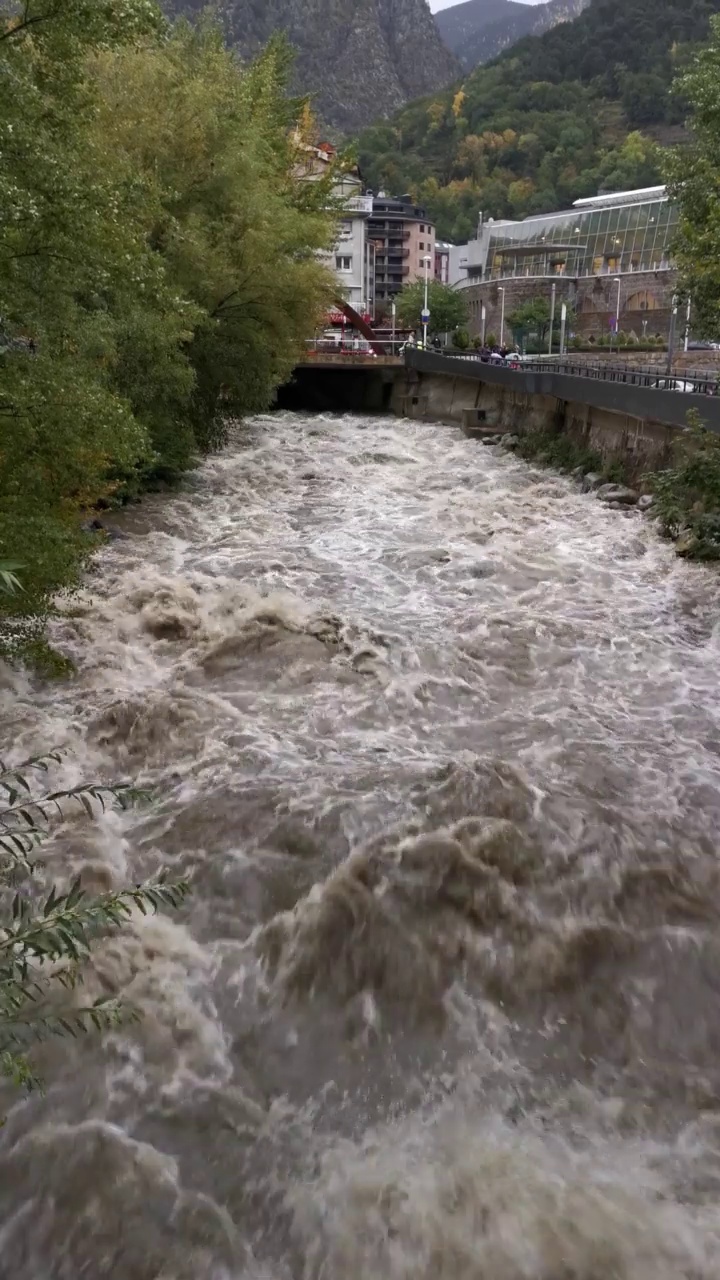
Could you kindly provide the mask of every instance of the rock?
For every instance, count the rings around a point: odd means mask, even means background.
[[[314,111],[334,133],[353,135],[369,125],[394,115],[406,102],[438,92],[457,78],[461,69],[443,41],[425,0],[300,0],[223,0],[216,7],[228,41],[246,61],[256,57],[278,29],[284,32],[294,52],[290,93],[303,97],[312,95]],[[195,18],[204,5],[197,0],[162,0],[162,6],[169,15]]]
[[[486,424],[471,424],[463,423],[463,433],[470,438],[481,440],[486,443],[497,438],[497,428]]]
[[[603,484],[603,478],[601,474],[592,472],[589,472],[585,474],[582,484],[583,491],[587,492],[595,490]]]
[[[654,505],[654,496],[650,494],[643,494],[638,500],[637,506],[640,510],[645,511],[649,510]]]
[[[581,466],[577,466],[571,470],[570,474],[573,478],[580,479],[584,476],[584,468]]]
[[[678,555],[682,557],[690,557],[697,548],[699,544],[699,540],[696,534],[690,530],[685,530],[676,541],[675,548]]]
[[[506,434],[501,437],[500,442],[503,447],[510,450],[516,449],[519,444],[519,437],[514,434]]]
[[[495,568],[492,563],[485,561],[483,562],[478,562],[470,567],[469,574],[472,578],[479,579],[483,579],[492,576],[495,572]]]
[[[634,506],[637,502],[639,496],[637,492],[625,486],[613,484],[611,485],[603,485],[597,491],[597,497],[604,502],[627,506]]]
[[[84,532],[92,533],[103,532],[109,540],[126,540],[128,535],[116,527],[105,523],[97,518],[82,523],[81,527]]]

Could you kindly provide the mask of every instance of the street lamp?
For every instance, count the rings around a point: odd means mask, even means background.
[[[505,310],[505,288],[500,285],[498,290],[501,296],[501,312],[500,335],[500,347],[504,345]]]
[[[424,305],[424,315],[427,316],[428,310],[429,280],[429,271],[432,260],[430,255],[425,255],[423,261],[425,268]],[[423,321],[423,347],[427,351],[428,335],[428,323],[425,318]]]
[[[616,321],[615,328],[617,347],[619,353],[620,312],[621,313],[621,277],[616,277],[614,281],[617,285]]]
[[[553,281],[551,292],[550,332],[549,341],[548,354],[552,357],[553,347],[553,333],[555,316],[556,302],[556,283]]]
[[[397,310],[396,306],[396,302],[393,298],[391,310],[392,318],[392,336],[391,353],[394,357],[396,353],[395,349],[396,343],[396,314]]]
[[[684,351],[687,355],[689,348],[690,328],[691,314],[692,300],[689,296],[687,303],[684,342]]]
[[[486,306],[484,302],[481,305],[481,346],[485,347],[486,325]]]

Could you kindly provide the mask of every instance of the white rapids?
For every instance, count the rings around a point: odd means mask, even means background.
[[[48,874],[61,883],[77,871],[96,890],[136,881],[165,866],[192,879],[192,897],[179,915],[143,920],[98,947],[86,989],[125,995],[145,1016],[99,1042],[53,1042],[39,1054],[49,1091],[27,1103],[3,1093],[7,1121],[0,1135],[0,1280],[702,1280],[720,1276],[720,658],[717,572],[680,563],[641,515],[610,512],[567,480],[465,439],[455,428],[375,418],[275,414],[251,421],[171,499],[154,499],[122,518],[125,536],[98,555],[80,596],[68,600],[53,639],[78,667],[74,680],[39,687],[23,676],[0,670],[4,753],[14,760],[57,746],[69,749],[57,783],[128,779],[157,791],[153,807],[88,825],[70,817],[47,850]]]

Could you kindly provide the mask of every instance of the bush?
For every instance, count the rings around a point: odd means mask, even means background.
[[[676,461],[674,466],[648,476],[647,480],[655,496],[655,507],[663,535],[676,541],[679,555],[692,560],[720,560],[720,437],[705,428],[696,410],[690,410],[687,416],[688,426],[675,446]]]
[[[519,456],[529,461],[537,461],[567,473],[581,466],[584,471],[603,471],[602,459],[598,453],[577,442],[565,433],[539,430],[522,435],[516,451]]]
[[[466,329],[457,329],[453,335],[453,346],[459,350],[468,350],[470,343],[470,338]]]
[[[491,332],[486,335],[486,345],[492,349],[498,345],[498,341],[497,337],[494,332]]]

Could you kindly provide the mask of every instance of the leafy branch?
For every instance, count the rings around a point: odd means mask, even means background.
[[[38,782],[44,782],[52,765],[62,762],[63,752],[53,751],[10,767],[0,759],[0,848],[6,859],[0,870],[0,1074],[26,1090],[40,1085],[26,1054],[33,1044],[54,1036],[76,1036],[92,1031],[103,1033],[138,1014],[119,1000],[104,997],[83,1006],[67,999],[83,981],[83,971],[91,957],[92,948],[100,939],[127,926],[136,912],[145,915],[179,907],[190,888],[185,880],[171,882],[163,872],[156,880],[117,892],[95,895],[86,892],[78,875],[65,891],[53,886],[43,899],[39,893],[38,862],[30,860],[33,850],[53,833],[52,819],[64,817],[67,805],[77,805],[90,820],[110,808],[127,809],[145,796],[132,786],[91,784],[62,790],[38,789]],[[19,891],[11,892],[11,878],[20,869],[27,878]]]

